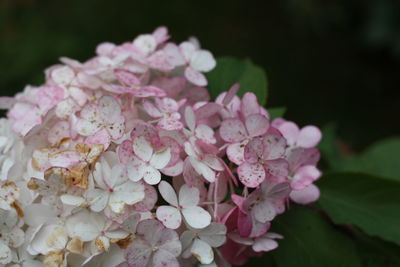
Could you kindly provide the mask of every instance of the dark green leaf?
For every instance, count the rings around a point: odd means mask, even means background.
[[[284,115],[286,111],[286,107],[276,107],[274,108],[268,108],[268,113],[270,114],[270,118],[273,119],[278,118],[282,118]]]
[[[320,206],[330,215],[335,223],[342,224],[353,224],[359,227],[368,234],[381,237],[383,239],[400,244],[400,183],[392,180],[370,175],[358,173],[332,173],[324,176],[318,182],[321,192],[321,196],[319,202]]]
[[[342,170],[351,171],[358,171],[368,173],[385,177],[400,181],[400,138],[390,138],[378,142],[369,147],[366,151],[359,156],[351,159],[345,162],[342,167]]]
[[[279,247],[271,253],[273,256],[278,267],[288,267],[292,266],[299,267],[354,267],[361,266],[355,246],[351,239],[337,230],[320,216],[316,213],[306,208],[297,206],[293,206],[283,215],[278,217],[273,223],[273,227],[272,231],[284,235],[284,239],[279,241]]]
[[[260,105],[264,105],[267,97],[267,80],[266,75],[263,69],[253,63],[248,59],[244,60],[228,57],[217,58],[217,65],[214,70],[206,74],[208,81],[208,86],[212,99],[214,99],[221,93],[228,90],[234,83],[239,82],[241,86],[238,95],[240,96],[247,92],[252,92],[257,95]]]
[[[357,238],[356,241],[357,249],[363,264],[363,266],[368,267],[384,266],[387,267],[396,267],[400,266],[400,247],[395,245],[394,243],[384,241],[378,238],[371,237],[360,231],[356,229],[352,230]]]

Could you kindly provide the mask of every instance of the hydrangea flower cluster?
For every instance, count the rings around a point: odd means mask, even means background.
[[[46,84],[37,87],[27,86],[24,91],[12,98],[4,97],[0,99],[0,108],[8,110],[8,119],[0,119],[0,265],[32,267],[87,266],[121,267],[152,266],[193,266],[197,263],[224,266],[244,264],[248,258],[275,249],[282,236],[269,230],[274,218],[285,211],[289,200],[302,204],[313,202],[319,197],[319,189],[312,183],[322,175],[316,167],[320,152],[315,148],[321,137],[320,131],[314,126],[299,127],[294,123],[280,118],[271,120],[268,111],[260,106],[255,95],[249,92],[240,97],[236,95],[240,85],[236,84],[212,101],[206,88],[207,80],[204,74],[216,67],[216,61],[210,52],[201,48],[197,40],[191,39],[178,45],[168,41],[170,37],[165,27],[160,27],[150,34],[140,35],[132,41],[121,44],[103,43],[96,48],[96,56],[83,63],[67,58],[61,58],[61,64],[50,67],[45,72]]]

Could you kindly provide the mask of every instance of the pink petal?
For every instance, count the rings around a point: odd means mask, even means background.
[[[206,119],[218,113],[222,108],[219,104],[213,103],[208,103],[204,105],[203,105],[195,110],[195,112],[197,120],[201,120]]]
[[[190,67],[187,67],[185,70],[185,76],[189,82],[193,83],[194,85],[201,86],[206,86],[208,82],[207,81],[206,77],[201,73]]]
[[[321,176],[321,173],[315,166],[309,165],[302,167],[298,169],[293,177],[292,184],[291,182],[291,187],[295,190],[301,190],[303,189],[312,183],[316,180]]]
[[[151,117],[156,118],[162,117],[162,114],[158,108],[152,103],[148,101],[144,101],[143,103],[143,107],[144,109]]]
[[[253,93],[248,93],[250,92],[246,93],[245,93],[242,99],[241,104],[241,113],[242,113],[244,117],[246,117],[253,114],[258,114],[260,113],[260,109],[256,95]]]
[[[280,124],[279,128],[278,128],[287,141],[287,143],[290,147],[291,146],[295,145],[299,135],[299,129],[297,125],[295,123],[291,122],[285,122],[281,124]]]
[[[158,220],[166,227],[170,229],[177,229],[181,224],[182,217],[178,209],[174,207],[170,206],[161,206],[157,208],[156,215]]]
[[[278,243],[275,240],[267,238],[257,238],[255,242],[252,247],[254,251],[259,252],[265,252],[273,250],[277,248],[278,247]]]
[[[264,135],[267,131],[269,126],[269,122],[267,118],[265,116],[258,114],[254,114],[249,116],[245,119],[245,123],[247,131],[250,137],[254,137]]]
[[[244,124],[238,119],[227,119],[222,122],[220,129],[220,135],[221,137],[224,141],[232,143],[239,142],[246,138],[247,134],[247,132]]]
[[[133,150],[133,145],[132,141],[128,140],[125,140],[119,145],[117,149],[117,153],[119,157],[119,159],[122,164],[126,164],[131,158],[134,155]]]
[[[269,160],[264,166],[268,176],[268,178],[276,182],[282,182],[286,181],[289,173],[289,167],[288,162],[284,159],[278,159],[274,160]]]
[[[317,146],[317,145],[321,139],[322,135],[320,130],[317,127],[313,126],[306,126],[300,130],[299,137],[298,135],[297,145],[301,147],[307,148],[311,148]]]
[[[310,184],[305,188],[301,190],[291,192],[290,195],[291,200],[295,202],[296,203],[305,205],[311,203],[315,201],[319,198],[320,194],[318,187],[313,184]]]
[[[240,87],[240,84],[238,83],[236,83],[232,85],[232,86],[229,90],[225,95],[222,101],[222,105],[226,106],[227,105],[230,103],[236,94]]]
[[[267,160],[272,160],[276,159],[281,158],[285,155],[286,149],[286,141],[282,136],[273,134],[268,134],[270,135],[265,136],[263,140],[264,146],[263,158]]]
[[[244,156],[245,142],[240,142],[242,143],[235,143],[228,145],[226,152],[229,159],[231,161],[237,165],[239,165],[243,163],[244,161]]]
[[[266,176],[264,168],[261,164],[258,163],[254,164],[250,164],[246,162],[244,163],[238,167],[238,173],[239,179],[245,186],[253,188],[257,187],[257,186],[263,182]]]
[[[155,97],[162,97],[166,95],[165,91],[157,87],[153,86],[145,86],[137,90],[130,90],[129,93],[136,97],[140,98]]]
[[[136,86],[140,84],[140,79],[137,77],[132,73],[126,70],[122,69],[115,69],[114,72],[114,74],[118,81],[119,81],[125,85],[130,86]]]
[[[154,207],[158,199],[158,195],[156,189],[152,186],[145,183],[143,183],[144,187],[145,197],[142,201],[134,205],[135,210],[141,212],[151,211]]]
[[[103,129],[92,135],[85,140],[85,143],[90,145],[95,144],[100,144],[104,145],[104,150],[106,150],[109,146],[111,142],[111,138],[106,129]]]

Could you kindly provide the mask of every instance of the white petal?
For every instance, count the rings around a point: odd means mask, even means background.
[[[200,50],[194,52],[190,60],[190,66],[194,69],[201,72],[207,72],[211,70],[216,66],[216,62],[213,56],[209,51],[204,50]]]
[[[178,205],[178,201],[177,196],[174,189],[173,188],[169,183],[165,181],[161,181],[158,187],[161,195],[164,199],[166,201],[171,205],[177,207]]]
[[[210,245],[203,241],[199,239],[195,239],[191,248],[191,253],[195,256],[197,260],[199,260],[201,264],[209,264],[213,261],[214,257],[214,254],[212,249]]]
[[[145,138],[146,137],[136,137],[133,142],[133,149],[136,155],[141,159],[146,162],[150,161],[151,158],[153,153],[153,149],[151,145]]]
[[[182,219],[181,214],[177,208],[170,206],[161,206],[157,208],[156,215],[158,220],[163,223],[164,226],[171,229],[176,229],[181,225],[181,221]]]
[[[154,185],[159,183],[161,179],[161,173],[156,169],[151,166],[147,166],[145,169],[143,177],[146,183],[151,184],[149,185]]]
[[[99,189],[92,189],[87,192],[87,200],[90,205],[90,209],[95,212],[99,212],[103,210],[106,206],[109,200],[109,195],[111,194],[107,191]]]
[[[171,158],[171,153],[170,148],[166,148],[156,152],[157,153],[154,153],[151,159],[150,164],[151,165],[155,168],[157,169],[161,169],[167,166]]]
[[[179,205],[183,207],[183,208],[187,208],[195,206],[197,206],[200,200],[199,194],[199,190],[195,187],[189,187],[189,186],[185,184],[180,188],[179,195]]]
[[[2,264],[6,264],[10,262],[11,262],[12,258],[12,254],[10,248],[5,244],[1,241],[0,242],[0,263]]]
[[[208,166],[202,162],[191,156],[190,155],[189,160],[192,166],[198,174],[202,175],[206,180],[210,182],[214,182],[215,180],[215,172]]]
[[[74,206],[78,206],[82,205],[85,201],[85,199],[81,197],[72,195],[64,194],[65,195],[61,195],[60,198],[63,204]]]
[[[207,211],[200,207],[194,206],[196,207],[191,207],[182,209],[182,213],[187,223],[192,227],[196,229],[201,229],[206,227],[210,224],[211,220],[211,216],[210,215]]]

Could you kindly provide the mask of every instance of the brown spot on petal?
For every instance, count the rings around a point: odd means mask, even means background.
[[[39,188],[39,186],[37,182],[40,179],[35,178],[31,178],[27,184],[27,187],[32,190],[38,190]]]
[[[49,252],[43,259],[43,263],[44,267],[62,267],[67,265],[64,265],[64,252],[62,251],[52,251],[54,252]]]
[[[68,169],[64,178],[65,178],[65,182],[67,186],[76,186],[83,189],[87,189],[88,183],[89,169],[87,163],[83,163],[81,164]]]
[[[70,240],[67,245],[67,249],[72,253],[78,254],[82,254],[83,250],[83,243],[80,239],[75,237]]]
[[[125,249],[132,243],[131,236],[130,234],[128,237],[121,239],[111,239],[110,242],[112,243],[116,243],[121,249]]]
[[[23,211],[19,204],[17,200],[15,200],[11,205],[16,211],[19,217],[22,218],[24,215]]]

